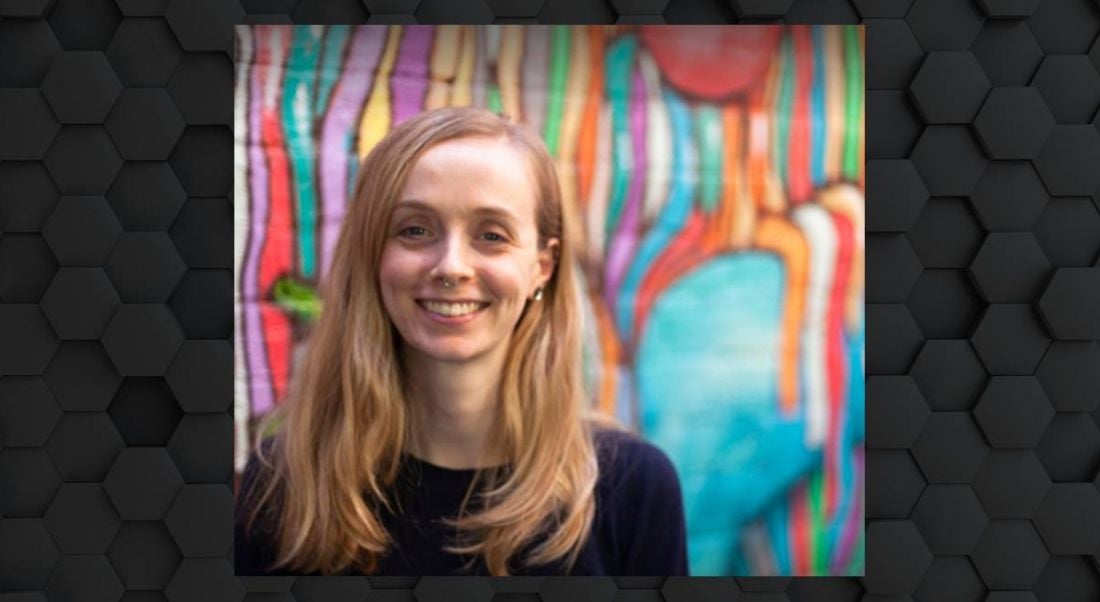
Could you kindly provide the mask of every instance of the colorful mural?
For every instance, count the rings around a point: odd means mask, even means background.
[[[359,161],[390,128],[422,110],[448,105],[485,107],[517,117],[542,133],[559,166],[566,198],[583,218],[581,263],[586,314],[585,375],[597,407],[620,418],[670,454],[683,482],[693,575],[851,575],[863,572],[864,317],[863,35],[856,26],[526,26],[259,26],[238,28],[236,96],[236,405],[237,467],[242,466],[254,420],[280,403],[307,328],[323,307],[315,292],[331,254]]]

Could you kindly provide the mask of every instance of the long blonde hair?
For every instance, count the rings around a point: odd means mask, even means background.
[[[414,163],[428,148],[448,140],[472,136],[504,138],[527,157],[538,192],[537,221],[540,249],[553,237],[561,240],[556,267],[540,302],[529,302],[514,330],[500,380],[497,415],[492,439],[497,456],[507,459],[507,470],[480,470],[466,497],[481,483],[475,511],[466,505],[453,524],[457,536],[449,551],[467,556],[468,563],[480,557],[492,575],[507,575],[517,567],[564,561],[571,567],[587,537],[595,512],[594,492],[598,470],[581,373],[581,316],[574,264],[571,208],[564,204],[552,160],[538,136],[498,115],[483,110],[447,108],[426,112],[395,127],[364,159],[322,291],[324,305],[286,403],[267,419],[279,424],[270,446],[257,441],[263,484],[244,494],[251,505],[249,528],[259,516],[275,525],[276,567],[305,572],[338,573],[352,566],[372,574],[392,542],[379,513],[393,510],[392,490],[410,439],[410,412],[398,351],[399,338],[384,308],[377,279],[390,216]]]

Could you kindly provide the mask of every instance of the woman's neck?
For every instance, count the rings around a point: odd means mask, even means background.
[[[416,354],[406,357],[413,433],[410,451],[421,459],[441,467],[460,469],[488,467],[499,464],[501,459],[492,456],[490,441],[493,426],[497,416],[497,403],[503,358],[486,357],[467,362],[442,362]]]

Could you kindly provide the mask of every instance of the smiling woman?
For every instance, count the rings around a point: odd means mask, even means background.
[[[286,403],[268,418],[271,436],[258,443],[246,469],[238,501],[236,548],[237,574],[381,574],[386,575],[511,574],[682,575],[688,573],[680,480],[664,453],[587,410],[580,371],[581,329],[568,203],[563,202],[553,162],[538,136],[502,117],[477,109],[437,109],[406,121],[377,144],[364,161],[323,288],[325,304]]]

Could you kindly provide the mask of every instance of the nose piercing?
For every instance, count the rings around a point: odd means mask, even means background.
[[[442,277],[442,283],[443,287],[447,289],[451,289],[455,287],[455,282],[446,277]]]

